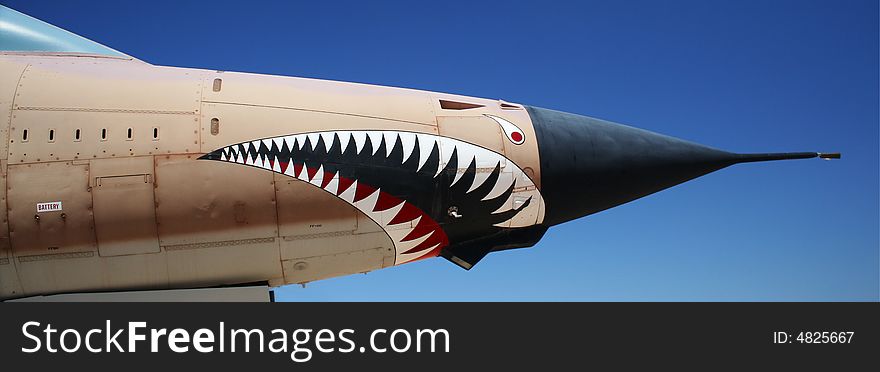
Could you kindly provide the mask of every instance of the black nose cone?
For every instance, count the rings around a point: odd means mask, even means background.
[[[554,225],[604,210],[670,187],[741,161],[741,155],[727,152],[671,137],[623,125],[574,114],[532,107],[527,107],[537,134],[541,169],[541,191],[546,205],[545,224]]]

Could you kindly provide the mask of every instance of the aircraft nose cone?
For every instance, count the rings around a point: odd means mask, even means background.
[[[527,107],[535,128],[541,165],[541,191],[546,207],[544,224],[555,225],[613,207],[664,189],[736,163],[739,155],[640,129],[584,116],[533,107]]]

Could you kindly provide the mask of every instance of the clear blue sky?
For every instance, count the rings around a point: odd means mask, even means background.
[[[880,234],[878,166],[878,2],[874,1],[620,1],[555,3],[550,1],[436,2],[230,1],[1,1],[6,5],[154,64],[299,76],[397,86],[501,99],[609,119],[732,151],[841,151],[843,161],[807,160],[735,166],[614,209],[553,228],[536,247],[492,254],[468,273],[440,258],[369,273],[279,289],[278,300],[402,300],[701,301],[878,300]]]

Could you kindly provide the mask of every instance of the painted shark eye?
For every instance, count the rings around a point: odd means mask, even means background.
[[[516,131],[511,133],[510,134],[510,139],[515,143],[521,143],[523,140],[524,139],[522,134],[520,132]]]
[[[525,137],[521,129],[514,124],[507,120],[493,115],[485,114],[484,115],[492,119],[499,124],[507,138],[513,143],[517,145],[523,144],[525,140]]]

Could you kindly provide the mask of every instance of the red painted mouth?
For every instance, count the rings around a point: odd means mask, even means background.
[[[400,241],[405,242],[427,237],[420,243],[414,247],[402,252],[402,254],[412,254],[431,250],[421,255],[418,259],[428,258],[437,256],[442,249],[449,245],[449,240],[445,232],[435,220],[419,208],[408,202],[365,183],[357,181],[353,202],[359,202],[378,192],[379,194],[375,205],[372,209],[373,212],[382,212],[393,208],[400,207],[399,211],[390,221],[387,225],[393,225],[411,222],[417,220],[415,228]],[[338,185],[334,194],[339,196],[355,184],[355,180],[347,177],[338,176]],[[329,172],[323,172],[320,188],[332,193],[333,190],[328,190],[328,186],[336,175]],[[300,174],[304,168],[302,164],[297,164],[292,161],[288,163],[281,162],[279,166],[283,172],[293,163],[295,174]],[[305,167],[306,176],[309,182],[313,181],[320,169],[312,167]],[[274,167],[274,161],[270,161],[270,166]]]

